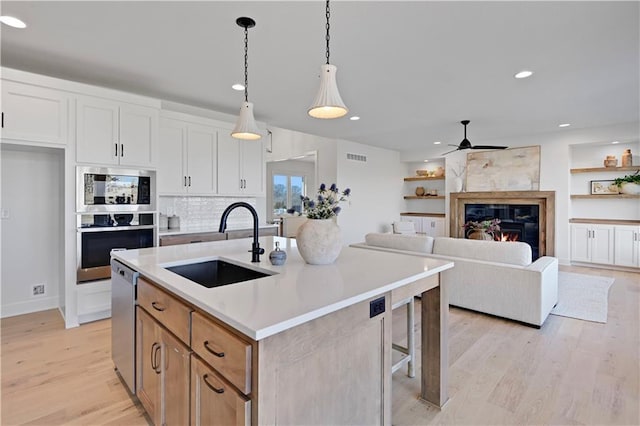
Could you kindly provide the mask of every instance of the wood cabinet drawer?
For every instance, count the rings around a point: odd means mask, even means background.
[[[226,233],[210,232],[211,233],[189,234],[185,234],[166,236],[161,236],[159,245],[164,246],[185,244],[224,240],[228,239]]]
[[[249,394],[251,390],[251,375],[252,347],[250,343],[244,340],[197,312],[192,313],[192,349],[202,358],[245,394]]]
[[[186,344],[189,345],[190,341],[190,316],[191,308],[186,305],[174,297],[163,291],[141,277],[138,281],[137,289],[138,293],[137,299],[139,305]]]
[[[197,357],[192,355],[191,382],[191,425],[251,425],[251,401],[238,392],[201,360]]]

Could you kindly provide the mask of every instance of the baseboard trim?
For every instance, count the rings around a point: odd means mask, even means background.
[[[51,297],[42,297],[32,300],[4,305],[0,308],[0,318],[5,318],[20,315],[42,311],[52,309],[59,308],[59,296],[53,296]]]

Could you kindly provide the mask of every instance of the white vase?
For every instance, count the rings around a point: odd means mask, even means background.
[[[454,187],[454,192],[462,192],[463,186],[463,181],[461,177],[455,177],[453,181]]]
[[[342,247],[340,228],[333,219],[309,219],[298,228],[296,235],[296,244],[299,252],[306,263],[314,265],[324,265],[333,263],[339,255]]]
[[[640,185],[637,184],[632,182],[625,182],[621,185],[620,189],[620,193],[625,194],[635,195],[639,195],[640,193]]]

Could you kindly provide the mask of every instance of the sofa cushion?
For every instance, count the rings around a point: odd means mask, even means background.
[[[465,258],[524,266],[531,264],[532,260],[532,255],[531,248],[527,243],[521,242],[508,242],[490,241],[444,237],[439,237],[434,239],[433,248],[433,254]]]
[[[394,249],[425,253],[432,253],[434,238],[423,235],[415,235],[383,233],[370,233],[365,236],[365,241],[367,245]]]

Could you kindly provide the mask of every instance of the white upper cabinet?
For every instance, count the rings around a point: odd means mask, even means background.
[[[171,195],[189,194],[194,195],[212,195],[217,193],[217,130],[213,127],[185,121],[162,117],[160,124],[160,138],[158,162],[158,190],[160,194]]]
[[[153,156],[156,151],[158,127],[158,110],[154,108],[117,102],[99,98],[80,96],[77,100],[77,161],[86,163],[146,167],[151,167],[155,165]]]
[[[32,85],[3,80],[2,85],[2,138],[39,143],[66,145],[68,141],[68,113],[69,97],[67,93],[55,90]]]
[[[262,140],[252,141],[235,139],[230,136],[230,131],[221,128],[218,133],[218,193],[227,195],[263,196],[265,192],[264,185],[265,174],[264,159],[264,145]]]

